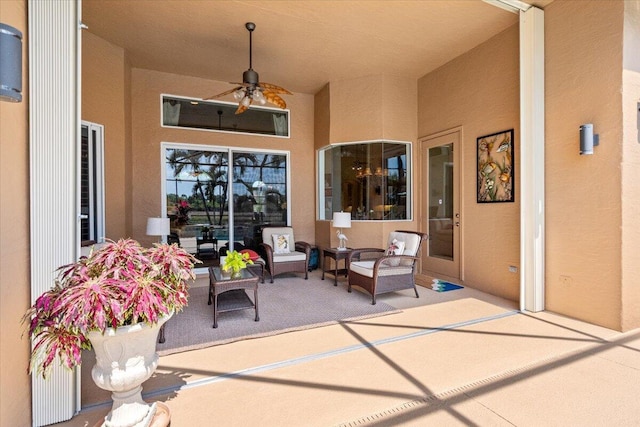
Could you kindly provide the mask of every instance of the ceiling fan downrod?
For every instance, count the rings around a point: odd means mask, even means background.
[[[257,85],[259,81],[258,73],[253,70],[252,65],[252,33],[255,29],[256,25],[252,22],[248,22],[244,25],[249,32],[250,40],[249,39],[250,44],[249,59],[249,69],[243,73],[243,82],[252,85]]]

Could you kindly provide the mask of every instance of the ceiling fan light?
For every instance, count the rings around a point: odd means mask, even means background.
[[[213,99],[231,94],[239,105],[235,114],[242,114],[247,110],[254,100],[261,105],[265,105],[267,102],[275,105],[283,109],[286,109],[286,102],[277,94],[284,94],[293,95],[288,90],[276,85],[259,81],[259,75],[252,67],[252,33],[255,29],[255,23],[248,22],[244,25],[249,32],[249,68],[243,74],[242,83],[231,83],[239,86],[206,99]],[[267,91],[266,96],[263,90]]]
[[[240,101],[245,95],[245,91],[243,89],[239,89],[233,92],[233,96],[236,101]]]
[[[266,99],[263,94],[261,90],[257,89],[253,91],[253,99],[263,105],[266,103]]]

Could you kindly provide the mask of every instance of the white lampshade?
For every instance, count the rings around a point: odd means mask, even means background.
[[[146,234],[152,236],[165,236],[170,234],[170,219],[168,218],[150,217],[152,218],[148,218]]]
[[[333,215],[333,227],[338,228],[350,228],[351,226],[351,214],[348,212],[334,212]]]

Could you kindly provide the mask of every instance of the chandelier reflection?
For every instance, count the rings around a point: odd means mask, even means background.
[[[352,166],[352,170],[356,171],[356,178],[361,179],[372,177],[388,177],[388,169],[384,169],[380,166],[376,167],[374,171],[367,165],[363,163],[359,162],[354,162],[354,166]]]

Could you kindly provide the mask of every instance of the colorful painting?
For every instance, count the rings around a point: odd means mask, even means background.
[[[514,131],[512,129],[477,138],[477,203],[503,202],[514,202],[514,145],[513,141]]]

